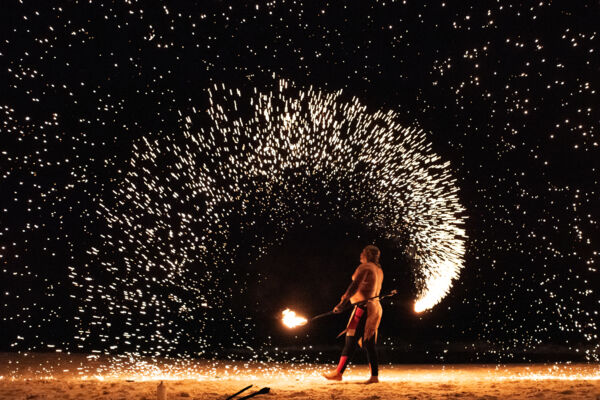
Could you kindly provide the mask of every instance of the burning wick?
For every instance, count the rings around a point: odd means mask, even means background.
[[[420,313],[426,310],[426,306],[425,308],[422,303],[418,302],[415,302],[414,306],[414,310],[416,313]]]
[[[297,316],[295,312],[290,310],[291,309],[287,309],[282,312],[282,320],[283,324],[289,328],[295,328],[295,327],[304,325],[307,323],[307,319],[299,316]]]

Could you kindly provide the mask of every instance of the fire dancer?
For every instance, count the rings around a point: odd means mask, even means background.
[[[360,264],[352,276],[352,282],[333,311],[337,313],[341,312],[349,303],[356,304],[346,328],[340,335],[346,333],[345,344],[336,370],[323,375],[326,379],[340,381],[349,361],[356,349],[357,345],[364,346],[367,351],[371,374],[371,378],[364,383],[369,384],[378,382],[378,363],[375,345],[377,338],[377,332],[382,316],[382,309],[379,299],[370,299],[380,295],[383,278],[383,271],[379,263],[380,251],[376,246],[370,245],[364,248],[360,255]]]

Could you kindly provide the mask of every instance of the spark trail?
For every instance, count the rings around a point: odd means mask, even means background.
[[[118,285],[102,291],[112,313],[130,314],[131,309],[144,310],[150,315],[143,324],[151,324],[174,308],[189,312],[220,306],[218,290],[232,291],[219,286],[221,270],[232,268],[227,261],[238,247],[233,236],[256,224],[270,224],[278,233],[273,239],[256,237],[255,254],[263,253],[291,227],[302,223],[301,216],[315,212],[309,181],[315,176],[325,186],[345,182],[347,198],[338,198],[340,203],[358,202],[362,207],[337,205],[326,212],[332,218],[349,207],[356,212],[355,218],[363,224],[416,249],[416,257],[420,260],[417,283],[419,290],[414,309],[420,312],[435,306],[448,292],[463,266],[464,242],[464,209],[459,202],[457,186],[449,165],[433,152],[424,131],[402,127],[397,114],[392,111],[371,112],[355,98],[344,100],[343,92],[327,93],[315,89],[301,90],[282,79],[276,90],[265,94],[255,89],[251,95],[219,85],[208,90],[210,106],[207,111],[208,121],[202,122],[203,115],[194,108],[189,115],[180,111],[183,131],[157,137],[149,135],[134,145],[129,171],[115,194],[100,205],[113,236],[109,234],[98,256],[123,253],[122,267],[105,264],[109,275],[113,270]],[[177,343],[181,336],[177,332],[168,338],[159,332],[143,341]],[[169,298],[156,296],[158,286],[168,287]],[[230,224],[234,215],[242,221],[240,228]]]

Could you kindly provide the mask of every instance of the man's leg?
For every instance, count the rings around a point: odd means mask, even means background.
[[[342,380],[342,376],[345,370],[348,365],[350,360],[356,349],[357,345],[357,340],[356,336],[346,336],[345,340],[345,344],[341,354],[339,362],[336,370],[330,373],[323,374],[324,377],[329,380]]]
[[[356,336],[346,336],[345,341],[345,345],[342,351],[340,359],[338,366],[336,370],[339,374],[343,374],[346,368],[356,349],[357,345],[357,340]]]
[[[358,306],[354,313],[354,315],[348,326],[345,340],[345,344],[337,368],[334,372],[322,375],[327,379],[332,380],[342,380],[342,376],[357,346],[358,340],[362,335],[362,331],[364,330],[364,324],[366,317],[366,311]]]
[[[366,346],[368,359],[371,371],[371,377],[368,381],[364,382],[368,384],[371,383],[375,383],[379,382],[378,377],[378,362],[377,351],[375,345],[375,341],[374,337],[373,337],[366,341],[365,340],[364,346]]]

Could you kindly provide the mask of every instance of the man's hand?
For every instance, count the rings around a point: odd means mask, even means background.
[[[346,306],[349,299],[344,296],[342,296],[341,299],[341,301],[334,307],[333,312],[336,313],[341,313]]]

